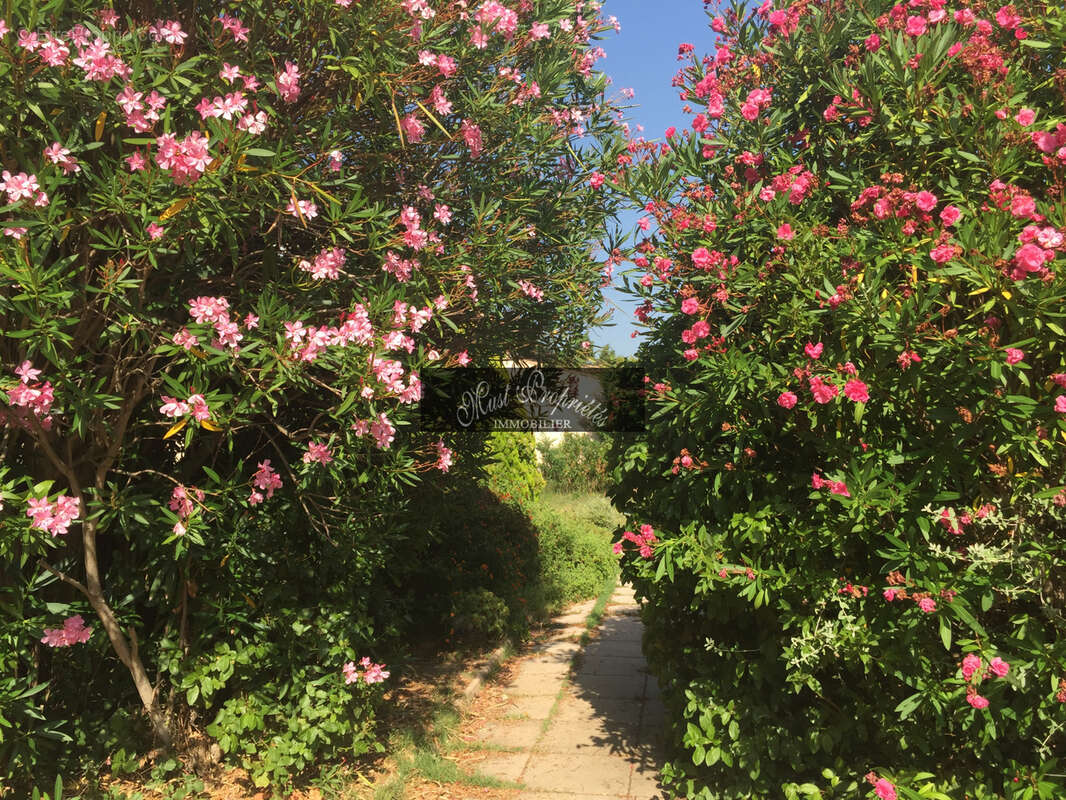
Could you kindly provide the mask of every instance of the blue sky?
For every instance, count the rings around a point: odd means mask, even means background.
[[[689,124],[682,112],[677,89],[671,86],[671,80],[680,65],[676,58],[680,42],[691,42],[699,55],[710,51],[712,34],[702,0],[604,0],[603,15],[617,17],[621,25],[621,34],[608,34],[600,43],[608,54],[597,66],[613,79],[612,96],[625,87],[636,90],[627,117],[634,135],[642,135],[649,139],[661,139],[666,128],[672,125],[683,126]],[[633,305],[612,289],[605,293],[614,326],[595,330],[590,338],[594,345],[610,344],[617,353],[629,355],[635,351],[639,340],[631,338]],[[625,215],[623,223],[628,231],[634,227],[638,214]],[[637,124],[645,126],[642,134],[636,134]]]

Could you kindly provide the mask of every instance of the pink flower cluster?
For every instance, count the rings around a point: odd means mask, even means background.
[[[375,420],[360,420],[350,426],[357,436],[365,436],[368,432],[375,440],[378,449],[389,449],[390,444],[394,441],[396,430],[387,417],[382,411]]]
[[[15,374],[20,378],[20,382],[13,387],[7,390],[9,404],[13,408],[26,408],[36,417],[40,420],[41,426],[48,431],[51,427],[50,411],[54,400],[54,389],[50,382],[38,382],[37,377],[41,374],[41,370],[33,368],[32,363],[27,360],[14,370]]]
[[[982,670],[982,659],[971,652],[962,659],[960,670],[964,679],[967,683],[967,701],[974,709],[983,710],[989,706],[989,700],[977,693],[977,685],[990,674],[1000,678],[1006,677],[1011,666],[999,657],[992,658],[986,670]]]
[[[636,545],[638,551],[642,558],[649,559],[653,554],[653,550],[652,545],[658,541],[652,526],[647,524],[640,525],[640,534],[627,530],[622,533],[622,539],[614,543],[612,548],[615,555],[623,554],[624,548],[624,541],[629,541]]]
[[[265,500],[272,498],[274,491],[282,487],[282,480],[276,471],[272,468],[270,459],[266,459],[257,465],[257,469],[252,478],[253,488],[250,493],[248,501],[250,505],[258,505],[264,501],[262,490],[266,492]]]
[[[180,484],[173,489],[171,497],[167,506],[178,515],[179,521],[174,524],[173,531],[175,535],[184,535],[187,530],[186,521],[191,516],[195,509],[194,501],[202,503],[206,494],[201,490],[194,487],[190,488]]]
[[[438,457],[435,467],[446,474],[453,462],[453,452],[444,443],[442,439],[435,444]]]
[[[384,664],[373,663],[369,657],[364,657],[359,662],[359,666],[363,667],[365,671],[359,674],[356,664],[352,662],[345,663],[342,668],[346,685],[356,682],[361,678],[366,684],[370,685],[382,682],[390,676],[390,672],[384,669]]]
[[[110,52],[110,45],[102,39],[96,38],[92,44],[88,44],[88,31],[76,40],[72,38],[73,42],[79,45],[78,57],[73,60],[73,64],[83,69],[87,80],[105,83],[117,77],[127,81],[132,74],[132,68],[121,59]]]
[[[156,122],[160,120],[160,112],[165,106],[167,102],[166,98],[153,89],[146,98],[143,93],[135,91],[133,86],[128,84],[123,89],[116,97],[116,101],[124,113],[126,124],[136,132],[140,133],[150,131]]]
[[[843,481],[834,481],[823,478],[818,472],[813,472],[811,480],[811,485],[813,489],[818,490],[829,487],[830,493],[846,497],[851,497],[850,493],[846,485]]]
[[[43,207],[49,204],[48,196],[39,186],[36,175],[29,175],[23,172],[13,175],[8,171],[4,169],[0,183],[0,190],[5,191],[7,195],[8,203],[13,204],[22,199],[34,199],[34,206]]]
[[[285,322],[285,338],[290,342],[290,350],[297,360],[308,362],[315,361],[328,347],[344,347],[353,342],[362,345],[368,344],[373,339],[373,329],[369,319],[369,314],[361,304],[357,304],[353,312],[345,314],[339,326],[311,326],[305,327],[301,321]]]
[[[540,289],[533,284],[525,280],[518,280],[517,284],[522,292],[531,298],[539,302],[544,301],[544,295],[543,290]]]
[[[44,635],[40,641],[49,647],[65,647],[87,642],[91,635],[93,629],[86,626],[83,617],[78,614],[65,619],[62,629],[44,629]]]
[[[336,280],[339,276],[339,270],[345,266],[346,252],[344,248],[324,248],[315,258],[313,262],[304,259],[299,262],[298,268],[311,274],[312,278],[319,280]]]
[[[173,20],[167,21],[159,20],[149,27],[148,32],[153,41],[158,42],[166,42],[173,45],[179,46],[183,44],[188,35],[182,29],[181,22]]]
[[[80,504],[77,498],[65,495],[60,495],[54,504],[45,497],[39,498],[30,498],[27,502],[27,516],[31,518],[31,527],[51,533],[53,537],[67,534],[70,525],[77,519],[80,509]]]
[[[69,149],[65,148],[59,142],[55,142],[44,150],[44,156],[52,163],[60,166],[64,174],[76,173],[81,171],[81,167],[76,158],[72,157]]]
[[[193,393],[185,402],[166,395],[162,395],[163,404],[160,408],[160,414],[172,419],[179,418],[191,414],[196,421],[202,421],[210,419],[211,413],[205,398],[200,394]]]
[[[331,452],[328,445],[313,441],[308,443],[307,450],[302,457],[302,461],[306,464],[317,463],[325,465],[333,461]]]
[[[1056,258],[1058,251],[1064,249],[1065,236],[1056,228],[1048,226],[1042,228],[1035,225],[1027,225],[1017,237],[1021,245],[1014,255],[1014,264],[1008,273],[1010,278],[1017,281],[1023,280],[1030,274],[1035,274],[1045,280],[1050,280],[1053,276],[1046,266]]]
[[[169,169],[173,180],[178,186],[192,184],[205,172],[212,159],[209,152],[209,141],[198,131],[193,131],[179,141],[174,134],[164,134],[156,138],[157,151],[155,155],[156,162],[161,169]]]
[[[879,777],[875,773],[871,772],[865,776],[866,781],[874,787],[874,791],[879,800],[897,800],[897,796],[896,787],[888,779]]]
[[[276,74],[276,84],[278,92],[282,100],[288,103],[294,103],[298,99],[300,92],[300,87],[299,83],[301,76],[297,65],[290,61],[286,61],[284,70]]]
[[[418,260],[401,258],[398,253],[390,250],[386,253],[386,257],[381,269],[391,274],[401,283],[408,281],[415,270],[420,269],[420,264]]]

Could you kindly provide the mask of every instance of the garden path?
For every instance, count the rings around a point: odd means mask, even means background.
[[[661,759],[663,712],[656,682],[647,672],[641,649],[642,623],[631,587],[617,587],[596,632],[583,650],[579,642],[592,603],[578,606],[555,620],[558,631],[520,662],[508,682],[502,686],[496,712],[478,731],[472,746],[486,748],[485,757],[470,765],[480,773],[523,786],[516,800],[658,800],[667,796],[658,787],[657,775]]]

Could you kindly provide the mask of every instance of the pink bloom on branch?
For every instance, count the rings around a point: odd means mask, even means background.
[[[1005,677],[1009,671],[1010,665],[999,657],[995,657],[989,662],[989,667],[992,673],[1001,678]]]
[[[974,674],[981,669],[982,663],[980,658],[973,654],[969,654],[962,660],[961,670],[964,680],[970,681]]]
[[[974,693],[967,693],[967,701],[974,709],[981,710],[986,709],[990,702],[984,697]]]
[[[45,629],[41,642],[51,647],[64,647],[87,642],[91,635],[92,629],[86,626],[82,615],[75,615],[68,618],[61,629]]]
[[[284,70],[276,75],[276,86],[281,99],[288,103],[294,103],[298,99],[300,92],[299,80],[301,76],[297,65],[289,61],[286,61]]]
[[[805,345],[804,350],[807,356],[812,359],[818,359],[821,355],[823,351],[823,344],[819,342],[815,344],[809,342]]]
[[[147,226],[146,231],[152,241],[161,238],[164,234],[164,228],[153,222]]]
[[[1055,411],[1058,413],[1066,413],[1066,395],[1061,395],[1056,398],[1055,403]]]
[[[926,191],[919,191],[915,197],[915,203],[918,208],[923,211],[928,212],[932,211],[938,203],[938,198],[930,192]]]
[[[1034,110],[1027,108],[1023,108],[1019,110],[1015,116],[1015,121],[1022,126],[1028,126],[1033,124],[1036,117],[1036,113]]]
[[[266,498],[272,498],[275,489],[281,488],[282,484],[280,477],[272,467],[269,459],[266,459],[257,465],[257,469],[252,478],[253,486],[257,489],[265,490],[267,493]],[[262,501],[261,494],[258,501]]]
[[[789,390],[780,394],[777,400],[778,405],[786,409],[792,409],[796,404],[798,400],[797,396]]]
[[[699,302],[697,298],[693,297],[683,299],[681,306],[682,312],[689,315],[697,313],[699,309]]]
[[[953,225],[961,216],[961,210],[955,206],[951,205],[947,205],[940,213],[940,218],[944,225],[949,226]]]
[[[37,377],[42,374],[42,370],[33,368],[31,361],[26,360],[21,363],[19,367],[15,368],[14,373],[20,378],[22,383],[27,384],[36,381]]]
[[[812,489],[819,490],[821,489],[829,482],[824,479],[816,472],[812,473],[811,482]]]
[[[926,613],[933,613],[936,609],[936,602],[931,598],[919,598],[918,605],[921,610]]]
[[[856,379],[848,380],[844,389],[845,396],[855,402],[865,403],[869,400],[868,389],[867,385],[863,381]]]
[[[897,795],[895,786],[891,782],[884,778],[878,778],[874,786],[874,790],[879,800],[897,800]]]
[[[850,497],[851,495],[843,481],[833,481],[829,482],[831,494],[834,494],[846,497]]]
[[[162,395],[163,404],[160,408],[160,413],[169,418],[178,418],[189,414],[190,408],[188,404],[173,397]]]
[[[312,441],[307,445],[307,451],[302,455],[302,460],[304,464],[318,463],[324,465],[330,463],[333,459],[329,447],[325,444]]]
[[[1024,351],[1017,348],[1006,348],[1006,363],[1009,365],[1013,365],[1023,361],[1025,356]]]
[[[776,234],[778,238],[787,241],[792,240],[795,236],[794,232],[789,223],[784,223],[777,228]]]
[[[906,33],[911,36],[920,36],[926,32],[927,22],[925,18],[921,16],[909,16],[906,22]]]
[[[894,601],[897,595],[898,590],[891,588],[886,588],[883,592],[883,596],[886,601],[890,602]]]
[[[445,473],[448,472],[453,462],[453,452],[444,443],[442,439],[435,444],[438,456],[436,468]]]

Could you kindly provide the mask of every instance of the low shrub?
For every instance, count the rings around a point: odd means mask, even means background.
[[[606,580],[617,573],[616,559],[610,554],[610,542],[614,527],[621,519],[603,496],[546,495],[532,508],[531,517],[538,536],[538,564],[537,591],[538,603],[546,612],[554,612],[573,602],[595,596]]]
[[[583,492],[600,493],[607,489],[610,479],[607,461],[607,453],[611,446],[610,436],[595,433],[583,434],[566,433],[558,442],[545,441],[538,444],[537,449],[541,456],[541,471],[548,486],[555,492]]]
[[[493,432],[486,435],[484,457],[487,462],[485,469],[487,485],[505,501],[512,501],[525,506],[535,501],[544,487],[545,480],[536,462],[536,444],[532,432]]]

